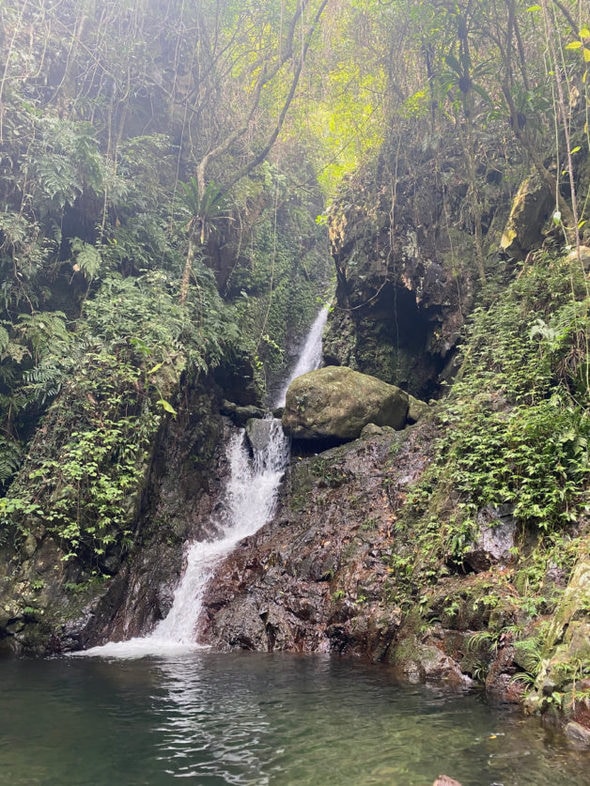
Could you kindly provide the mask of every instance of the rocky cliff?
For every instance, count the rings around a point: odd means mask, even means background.
[[[461,225],[461,177],[446,178],[425,163],[420,189],[408,172],[388,188],[385,180],[373,191],[360,179],[351,184],[330,216],[330,234],[337,273],[337,294],[325,341],[326,363],[350,366],[422,396],[440,395],[442,385],[458,374],[450,395],[416,425],[399,432],[371,425],[347,445],[323,451],[321,442],[311,443],[290,468],[277,517],[222,563],[207,593],[200,634],[216,648],[339,652],[389,661],[405,679],[441,682],[460,689],[483,684],[489,696],[568,719],[571,738],[587,739],[589,663],[584,637],[588,623],[586,597],[588,517],[588,284],[585,246],[569,253],[547,219],[547,196],[534,177],[522,182],[504,236],[518,252],[514,257],[500,251],[500,239],[508,211],[500,173],[488,178],[489,213],[484,234],[489,252],[485,273],[494,283],[481,288],[474,268],[469,226]]]

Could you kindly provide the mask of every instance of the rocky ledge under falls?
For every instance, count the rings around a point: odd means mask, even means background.
[[[432,438],[432,426],[427,422],[399,432],[369,425],[358,440],[314,455],[293,460],[274,519],[253,536],[244,540],[219,566],[204,598],[204,610],[199,623],[201,640],[221,650],[244,649],[268,651],[329,652],[367,656],[377,661],[392,658],[403,620],[402,610],[389,599],[392,577],[390,563],[392,548],[392,528],[409,489],[427,466]],[[464,686],[471,682],[442,650],[430,667],[430,676]]]

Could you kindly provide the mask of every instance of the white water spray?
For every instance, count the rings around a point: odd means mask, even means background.
[[[289,460],[289,446],[279,421],[270,417],[256,423],[256,439],[250,439],[252,456],[244,430],[233,435],[226,448],[230,471],[225,493],[225,502],[220,524],[221,537],[211,542],[195,542],[188,548],[186,570],[175,592],[170,612],[148,636],[91,648],[75,655],[123,658],[136,658],[149,655],[166,656],[187,652],[200,648],[195,641],[195,629],[201,609],[204,592],[217,564],[232,551],[239,541],[260,529],[271,517],[274,511],[280,482]],[[311,328],[299,360],[281,396],[282,406],[289,383],[297,376],[318,367],[321,362],[321,339],[328,312],[326,307],[320,313]]]
[[[317,369],[321,365],[322,359],[322,335],[327,319],[329,307],[325,306],[320,311],[312,325],[305,343],[303,347],[297,363],[276,401],[275,407],[281,407],[285,405],[286,394],[289,386],[294,379],[309,371]]]

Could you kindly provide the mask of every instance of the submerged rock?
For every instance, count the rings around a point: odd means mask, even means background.
[[[574,721],[571,721],[565,725],[565,734],[568,739],[577,746],[588,748],[590,748],[590,729]]]
[[[409,406],[409,397],[405,392],[374,377],[360,373],[346,367],[334,366],[312,371],[297,378],[288,389],[282,420],[285,430],[295,438],[308,440],[329,438],[344,441],[356,439],[367,424],[372,423],[378,426],[389,426],[399,430],[406,425]]]
[[[433,639],[421,640],[416,635],[409,635],[393,650],[390,660],[398,676],[412,683],[430,683],[445,684],[453,689],[466,690],[473,686],[473,681],[461,671],[459,664],[445,653],[441,642],[437,642]]]

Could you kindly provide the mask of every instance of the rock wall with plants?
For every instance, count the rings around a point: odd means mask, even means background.
[[[155,501],[172,463],[178,470],[178,498],[206,509],[207,489],[217,484],[217,451],[223,432],[219,411],[224,398],[240,405],[263,404],[325,297],[330,268],[327,240],[315,220],[323,201],[313,172],[304,190],[288,186],[310,166],[295,142],[272,158],[260,91],[278,84],[293,56],[293,35],[312,36],[314,28],[295,11],[279,57],[255,89],[249,69],[238,78],[238,67],[265,12],[228,5],[221,16],[212,8],[148,2],[134,9],[113,5],[43,3],[7,6],[0,22],[3,76],[0,80],[0,280],[0,508],[1,590],[0,637],[4,649],[22,652],[81,645],[91,628],[96,636],[106,625],[97,606],[104,597],[105,619],[125,602],[125,591],[151,563],[159,587],[168,565],[167,586],[180,569],[182,537],[200,526],[178,505]],[[148,624],[165,604],[154,589],[154,610],[137,615]],[[278,91],[269,112],[287,98]],[[234,100],[238,82],[244,87],[239,102]],[[169,440],[184,445],[185,454],[168,444]],[[175,562],[158,559],[168,549]],[[190,48],[196,37],[208,46]]]
[[[474,261],[473,227],[464,198],[469,188],[468,173],[460,149],[455,148],[450,129],[446,129],[438,140],[419,147],[411,143],[401,144],[401,139],[412,139],[421,129],[419,120],[405,121],[395,131],[401,136],[386,143],[376,164],[351,177],[332,206],[328,218],[330,242],[337,273],[336,299],[325,343],[326,361],[347,365],[397,385],[422,399],[438,395],[443,378],[450,376],[456,347],[478,285],[478,271]],[[485,249],[490,258],[494,253],[510,199],[510,181],[514,173],[508,172],[502,150],[489,147],[482,176],[482,198],[486,204]]]
[[[589,742],[587,561],[589,480],[589,258],[587,227],[588,164],[587,29],[583,28],[549,56],[568,58],[565,71],[536,74],[538,93],[529,93],[528,117],[519,118],[513,98],[507,94],[507,117],[477,115],[482,90],[475,90],[466,40],[445,61],[455,76],[446,75],[447,115],[443,118],[441,93],[422,116],[394,115],[391,134],[378,156],[347,178],[326,217],[337,276],[337,291],[325,341],[325,361],[379,377],[421,397],[441,398],[415,425],[399,433],[372,425],[350,444],[325,450],[321,440],[311,441],[290,471],[277,517],[227,559],[207,591],[201,634],[218,648],[350,653],[389,662],[405,680],[442,683],[461,689],[482,685],[491,699],[521,703],[524,708],[567,723],[568,734],[578,742]],[[551,94],[550,80],[557,81],[555,102],[541,111],[543,83]],[[546,3],[528,8],[554,30]],[[302,404],[294,388],[294,412]],[[554,137],[547,133],[552,116]]]
[[[221,564],[205,598],[200,634],[217,648],[349,653],[391,663],[404,680],[432,682],[462,689],[484,684],[490,698],[523,703],[528,708],[558,714],[578,726],[587,722],[588,652],[587,561],[590,422],[588,416],[588,276],[576,254],[539,251],[530,257],[494,303],[481,304],[471,315],[460,352],[460,372],[449,394],[402,432],[373,425],[365,427],[359,439],[325,451],[318,436],[290,469],[276,517]]]

